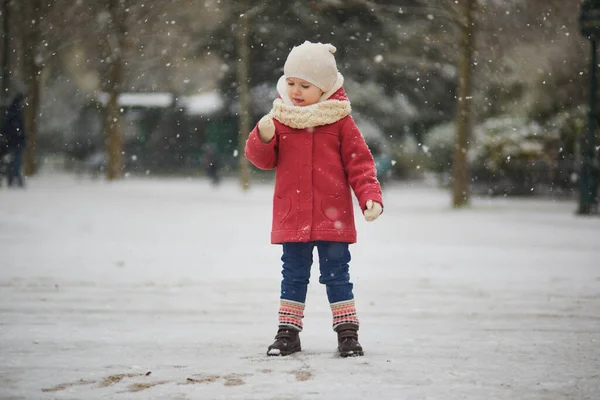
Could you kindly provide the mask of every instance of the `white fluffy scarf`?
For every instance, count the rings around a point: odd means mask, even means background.
[[[329,100],[328,98],[343,85],[343,78],[337,82],[329,92],[324,94],[319,102],[311,105],[302,107],[293,105],[291,101],[288,97],[285,88],[285,79],[283,76],[278,83],[278,91],[281,97],[277,99],[273,102],[273,107],[269,114],[283,124],[294,129],[302,129],[331,124],[336,122],[350,114],[351,110],[350,102],[346,100]]]

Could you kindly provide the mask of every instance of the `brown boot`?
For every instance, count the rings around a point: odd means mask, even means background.
[[[267,356],[284,356],[289,355],[293,353],[301,351],[301,344],[299,336],[299,331],[288,326],[279,326],[279,329],[275,338],[275,342],[268,347]]]
[[[338,337],[338,350],[341,357],[363,356],[364,354],[362,347],[358,341],[358,325],[354,324],[340,324],[336,329]]]

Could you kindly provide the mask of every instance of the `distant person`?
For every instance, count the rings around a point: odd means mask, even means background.
[[[358,340],[359,321],[356,312],[352,285],[349,273],[350,252],[349,245],[356,242],[357,236],[354,219],[351,188],[355,193],[366,221],[374,221],[383,211],[381,186],[377,180],[373,156],[350,114],[351,107],[343,87],[343,76],[338,72],[334,54],[336,49],[332,44],[312,43],[307,41],[291,50],[284,65],[284,74],[277,83],[279,98],[274,101],[272,110],[261,119],[249,135],[245,147],[245,156],[257,167],[264,170],[276,169],[271,240],[272,244],[282,244],[282,276],[278,328],[274,343],[268,347],[267,355],[288,355],[301,350],[299,334],[302,330],[306,295],[313,261],[313,250],[316,245],[319,254],[320,274],[319,282],[325,285],[333,317],[333,329],[337,334],[339,355],[343,357],[363,355],[363,349]]]
[[[2,132],[6,139],[6,150],[10,155],[10,159],[7,171],[7,184],[12,187],[13,183],[17,183],[20,187],[24,187],[24,182],[22,174],[22,169],[23,155],[26,144],[26,137],[24,127],[22,110],[24,97],[22,93],[18,93],[4,113],[4,117],[2,127]]]
[[[213,185],[218,185],[220,182],[220,158],[218,153],[215,147],[211,144],[206,144],[204,150],[204,166],[206,175],[209,177]]]

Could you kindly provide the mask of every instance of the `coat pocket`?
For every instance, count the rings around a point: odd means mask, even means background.
[[[345,219],[347,215],[348,211],[346,203],[344,197],[340,195],[331,195],[324,198],[321,204],[322,211],[326,218],[334,223],[338,223]]]
[[[291,208],[291,201],[289,197],[285,197],[275,196],[274,199],[274,220],[281,223],[286,219],[290,212]]]

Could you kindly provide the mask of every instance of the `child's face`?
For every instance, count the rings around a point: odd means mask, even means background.
[[[298,78],[287,78],[287,92],[288,96],[296,106],[308,106],[318,102],[323,93],[321,89],[314,85],[308,82]]]

